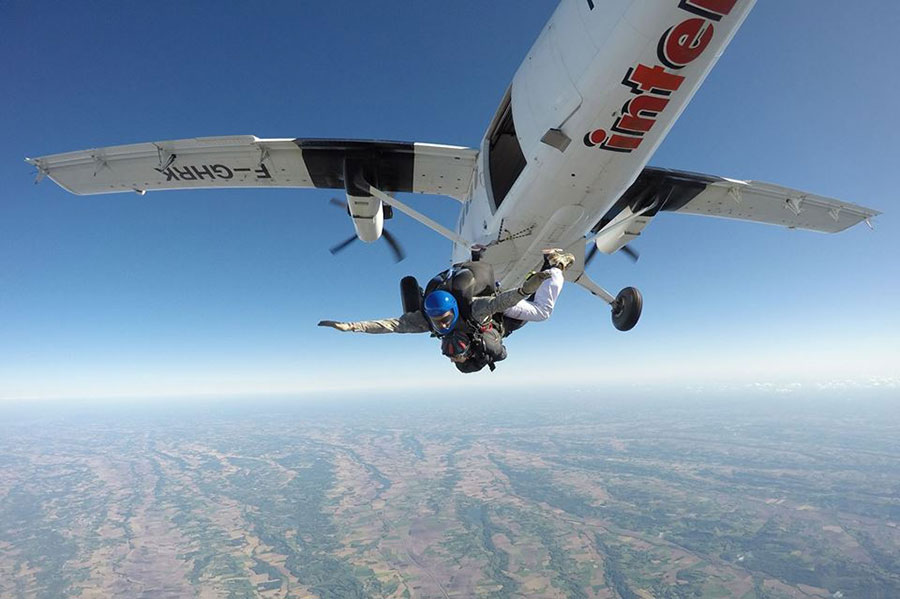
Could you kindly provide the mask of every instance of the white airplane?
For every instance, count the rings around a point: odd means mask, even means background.
[[[108,147],[27,159],[39,172],[75,195],[170,189],[252,187],[330,188],[344,190],[357,239],[372,243],[384,235],[383,222],[399,209],[453,242],[452,262],[476,258],[491,264],[502,288],[513,287],[542,262],[542,249],[556,247],[571,251],[577,259],[565,276],[611,305],[614,325],[622,331],[632,328],[640,315],[642,300],[639,291],[629,286],[614,297],[585,275],[585,245],[608,255],[626,247],[660,211],[718,216],[823,232],[838,232],[880,214],[875,210],[767,183],[645,167],[752,8],[756,0],[562,0],[516,73],[477,149],[425,143],[313,139],[262,139],[251,136],[212,137]],[[449,196],[462,204],[455,231],[439,224],[389,195],[397,191]],[[385,239],[400,252],[388,233]]]

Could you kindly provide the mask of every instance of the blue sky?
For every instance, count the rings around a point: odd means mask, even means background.
[[[476,146],[516,68],[555,6],[554,2],[234,3],[4,3],[0,11],[0,124],[0,398],[174,395],[403,388],[418,391],[568,384],[599,390],[633,382],[683,388],[714,385],[897,385],[900,377],[900,290],[896,176],[900,130],[895,32],[900,26],[900,3],[761,0],[650,164],[787,185],[881,209],[874,233],[863,226],[832,236],[683,215],[661,214],[634,245],[643,253],[637,265],[618,255],[596,259],[591,275],[609,290],[635,284],[645,294],[645,313],[636,329],[624,335],[612,329],[606,307],[574,285],[565,289],[551,322],[526,327],[508,341],[510,357],[495,373],[461,376],[441,357],[435,341],[424,336],[344,335],[314,326],[320,318],[359,319],[398,314],[398,280],[407,273],[426,279],[447,265],[449,244],[401,215],[389,224],[411,256],[395,266],[383,244],[356,246],[335,258],[326,249],[352,231],[345,215],[327,205],[328,191],[270,190],[197,191],[75,197],[48,182],[36,185],[23,157],[133,142],[245,133],[266,137],[337,137],[397,139]],[[417,197],[409,202],[446,224],[454,221],[457,205],[450,199]]]

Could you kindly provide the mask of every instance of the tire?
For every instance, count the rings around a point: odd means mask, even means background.
[[[400,284],[401,296],[401,300],[404,313],[416,312],[420,310],[422,305],[422,290],[419,286],[417,280],[413,275],[402,278]]]
[[[641,315],[642,309],[642,296],[638,289],[631,287],[627,287],[619,292],[614,303],[612,305],[612,321],[615,328],[621,331],[627,331],[632,329],[637,323]]]

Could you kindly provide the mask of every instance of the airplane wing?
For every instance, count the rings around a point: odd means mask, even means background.
[[[48,177],[70,192],[81,195],[172,189],[256,187],[322,188],[344,189],[343,166],[346,158],[362,163],[373,184],[387,192],[415,192],[450,196],[462,201],[469,189],[478,151],[470,148],[422,143],[319,139],[261,139],[250,135],[201,138],[115,146],[25,159],[38,169],[38,179]]]
[[[879,214],[881,212],[854,204],[764,182],[740,180],[681,171],[648,167],[644,169],[635,182],[594,229],[596,233],[608,226],[615,227],[623,214],[645,211],[636,221],[646,221],[660,211],[703,215],[773,224],[793,229],[802,229],[830,233],[839,232]]]

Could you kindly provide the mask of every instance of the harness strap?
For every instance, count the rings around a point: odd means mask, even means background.
[[[486,324],[482,324],[469,320],[468,323],[472,329],[470,335],[473,347],[477,346],[483,356],[490,371],[493,372],[496,368],[494,359],[490,352],[488,352],[484,340],[483,333],[494,328],[494,323],[492,319]]]

